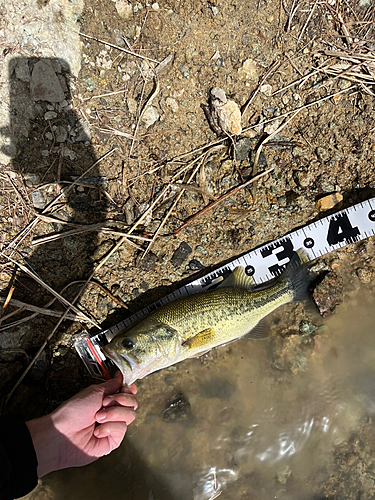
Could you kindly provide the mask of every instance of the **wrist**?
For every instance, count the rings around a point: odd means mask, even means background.
[[[26,424],[29,430],[36,454],[38,463],[37,472],[39,478],[40,478],[52,471],[60,469],[59,462],[59,450],[58,441],[55,428],[50,415],[46,415],[46,416],[27,421]]]

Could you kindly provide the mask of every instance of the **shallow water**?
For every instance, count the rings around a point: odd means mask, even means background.
[[[341,305],[315,338],[292,336],[277,348],[278,357],[275,363],[275,346],[271,340],[257,341],[244,339],[221,348],[200,360],[193,359],[148,377],[139,384],[139,407],[136,422],[129,427],[127,436],[119,450],[89,466],[51,474],[30,498],[83,499],[107,498],[123,500],[209,500],[217,497],[235,499],[239,498],[305,500],[325,498],[322,492],[326,481],[334,468],[333,452],[336,446],[347,442],[352,432],[371,420],[375,412],[375,308],[367,290],[360,290],[351,301]],[[183,394],[185,406],[174,421],[163,414],[168,404],[179,393]],[[274,336],[281,326],[273,323]],[[283,321],[291,317],[287,309]]]

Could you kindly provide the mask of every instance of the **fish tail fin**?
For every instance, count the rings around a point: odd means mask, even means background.
[[[307,301],[312,302],[309,293],[309,288],[311,283],[315,277],[314,273],[310,273],[307,263],[309,259],[303,249],[299,249],[294,254],[287,266],[283,274],[283,278],[287,281],[288,285],[293,292],[293,302]]]

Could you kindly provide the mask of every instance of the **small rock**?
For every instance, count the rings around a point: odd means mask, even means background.
[[[61,125],[58,125],[56,129],[55,134],[56,142],[57,142],[61,143],[66,141],[68,136],[68,134],[66,128]]]
[[[267,124],[264,128],[264,132],[270,135],[272,134],[279,128],[281,121],[280,119],[275,119],[275,120]]]
[[[331,209],[341,202],[343,199],[342,193],[336,192],[319,199],[316,203],[316,205],[317,209],[321,212]]]
[[[195,251],[204,255],[207,255],[208,252],[200,245],[198,245],[197,247],[196,245]]]
[[[316,304],[321,315],[324,317],[328,315],[334,311],[338,304],[342,302],[343,286],[343,279],[338,275],[332,271],[327,273],[323,280],[316,286],[313,292],[313,297],[315,304]]]
[[[132,98],[127,98],[127,104],[129,112],[133,115],[136,115],[137,111],[138,104],[136,100]]]
[[[301,335],[301,336],[305,337],[309,336],[313,333],[319,328],[317,327],[308,321],[304,320],[302,320],[299,325],[299,331]]]
[[[358,277],[361,282],[366,284],[371,282],[372,278],[372,270],[368,268],[369,269],[358,268],[356,271],[356,273]]]
[[[132,5],[126,0],[116,0],[115,6],[118,13],[121,18],[125,20],[129,20],[132,17],[133,13]]]
[[[372,0],[359,0],[358,5],[361,8],[368,8],[372,6]]]
[[[167,403],[167,407],[163,415],[163,420],[167,423],[172,423],[178,421],[185,420],[189,417],[191,410],[191,406],[189,402],[181,391],[177,396]]]
[[[160,8],[157,2],[154,2],[151,6],[152,10],[157,11],[160,9]]]
[[[253,141],[249,137],[245,137],[245,138],[239,140],[236,144],[235,148],[235,152],[236,160],[240,161],[240,162],[245,160],[249,158],[249,153],[253,145]]]
[[[179,108],[178,109],[178,104],[176,100],[170,97],[169,96],[166,100],[166,105],[171,108],[171,110],[175,113],[177,113]]]
[[[44,115],[44,119],[47,120],[51,120],[57,118],[57,113],[53,111],[47,111]]]
[[[214,61],[218,60],[221,56],[219,50],[216,50],[212,57],[211,56],[211,60],[215,60]]]
[[[158,260],[157,256],[152,252],[148,252],[142,259],[142,253],[137,257],[136,262],[136,266],[146,272],[150,271],[154,269]]]
[[[59,80],[53,68],[50,60],[46,59],[42,59],[35,64],[32,73],[30,83],[30,95],[32,100],[37,101],[60,102],[64,100],[65,96]]]
[[[53,134],[51,132],[47,132],[45,135],[45,138],[48,140],[53,140]]]
[[[179,267],[190,254],[192,252],[192,248],[185,242],[182,242],[178,248],[175,251],[172,256],[171,261],[174,265],[175,267]]]
[[[215,6],[211,6],[211,10],[214,17],[215,16],[217,15],[219,11],[217,7]]]
[[[91,136],[90,125],[84,120],[79,120],[79,122],[76,134],[74,138],[75,143],[76,142],[87,142],[91,140]]]
[[[211,90],[210,97],[210,106],[212,118],[217,124],[220,129],[224,132],[236,135],[240,135],[242,131],[241,118],[241,112],[237,103],[232,100],[227,100],[225,93],[222,89],[216,87]]]
[[[202,263],[198,260],[194,259],[189,262],[189,269],[193,271],[197,271],[203,269],[204,267]]]
[[[147,128],[148,128],[152,125],[158,120],[160,116],[158,111],[156,107],[152,106],[148,106],[144,113],[142,117],[142,121],[146,127]]]
[[[263,84],[262,86],[261,84],[259,91],[268,97],[271,97],[272,93],[272,86],[269,84]]]
[[[258,77],[257,66],[256,62],[250,59],[246,59],[243,63],[242,67],[238,69],[238,71],[239,75],[247,80],[253,81],[257,81]]]
[[[321,147],[317,147],[316,150],[316,154],[318,158],[320,161],[324,161],[329,159],[329,156],[326,149]]]
[[[63,145],[62,148],[62,152],[64,157],[70,159],[71,161],[75,161],[77,158],[77,154],[72,150]]]
[[[34,208],[39,209],[44,209],[46,205],[46,203],[44,199],[43,193],[39,191],[33,191],[31,195],[32,201]]]

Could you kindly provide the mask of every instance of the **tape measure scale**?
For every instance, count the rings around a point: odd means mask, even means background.
[[[100,348],[112,340],[116,335],[147,314],[167,303],[191,294],[207,290],[221,277],[239,266],[243,267],[247,275],[252,276],[256,284],[262,284],[280,275],[296,250],[303,248],[311,261],[315,259],[347,245],[370,237],[375,235],[375,198],[371,198],[295,230],[280,238],[264,245],[241,256],[205,276],[193,281],[143,309],[112,327],[90,338],[88,334],[84,332],[76,337],[75,348],[93,377],[100,378],[109,377],[107,372],[110,362],[105,357]]]

